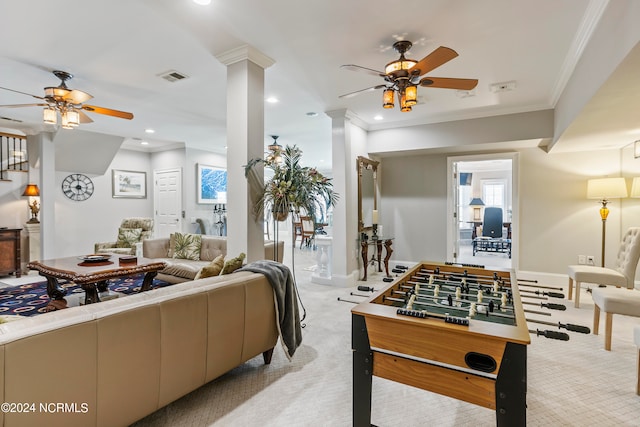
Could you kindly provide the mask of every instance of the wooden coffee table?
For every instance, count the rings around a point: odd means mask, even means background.
[[[86,257],[71,257],[29,262],[26,267],[37,271],[47,279],[47,292],[51,300],[46,309],[50,311],[66,307],[66,301],[64,297],[67,291],[59,285],[58,279],[65,279],[80,285],[85,292],[85,304],[100,302],[99,292],[107,291],[107,280],[145,273],[142,286],[140,292],[150,290],[154,276],[167,265],[163,262],[158,262],[154,260],[139,257],[134,261],[126,261],[127,255],[110,254],[109,259],[96,261],[85,261]]]

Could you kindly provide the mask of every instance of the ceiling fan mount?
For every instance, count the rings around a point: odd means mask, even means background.
[[[417,104],[417,86],[463,90],[471,90],[476,87],[478,79],[445,78],[439,77],[422,77],[427,73],[458,56],[457,52],[447,47],[440,46],[432,52],[419,61],[405,58],[405,54],[412,46],[412,42],[404,40],[394,42],[393,47],[400,56],[397,60],[388,63],[385,67],[384,72],[362,66],[351,64],[340,66],[343,68],[355,71],[363,72],[383,78],[386,83],[342,95],[339,98],[347,98],[365,92],[383,89],[383,108],[394,108],[394,96],[397,95],[401,112],[411,111],[411,107]]]

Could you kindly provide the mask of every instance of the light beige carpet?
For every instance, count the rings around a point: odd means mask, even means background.
[[[304,340],[290,363],[278,343],[271,366],[263,365],[261,356],[254,359],[138,422],[134,426],[351,426],[352,367],[350,333],[352,304],[337,301],[338,297],[345,299],[363,300],[349,294],[355,291],[310,283],[310,272],[303,269],[312,262],[315,255],[311,252],[296,252],[296,273],[303,302],[307,310],[306,326],[303,330]],[[528,367],[527,424],[531,426],[640,426],[640,397],[635,394],[637,351],[632,339],[632,328],[640,319],[614,316],[613,352],[603,351],[603,337],[570,333],[571,339],[567,342],[532,337],[532,343],[528,348]],[[372,422],[380,427],[447,426],[495,426],[494,411],[422,390],[374,377]],[[540,319],[591,326],[593,308],[590,296],[585,292],[582,296],[582,308],[577,310],[566,300],[567,312],[556,312],[551,318],[536,316]],[[361,284],[382,286],[381,278],[370,270],[371,280]],[[555,329],[549,326],[531,324],[530,329]]]

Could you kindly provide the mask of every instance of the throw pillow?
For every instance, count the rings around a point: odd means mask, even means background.
[[[200,260],[201,236],[200,234],[180,233],[176,232],[174,235],[174,249],[173,258],[196,260]]]
[[[222,270],[224,266],[224,257],[226,257],[222,254],[217,257],[209,264],[200,269],[200,271],[196,275],[194,280],[215,276],[218,276]]]
[[[118,237],[117,236],[116,247],[119,248],[132,248],[136,243],[140,241],[142,229],[138,228],[119,228]]]
[[[246,256],[245,252],[240,254],[239,256],[226,261],[224,265],[220,274],[221,275],[229,274],[242,267],[243,262]]]

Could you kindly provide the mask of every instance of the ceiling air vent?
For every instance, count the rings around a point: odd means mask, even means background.
[[[163,73],[158,76],[170,82],[174,82],[182,80],[188,78],[188,76],[184,74],[174,70],[172,70]]]

